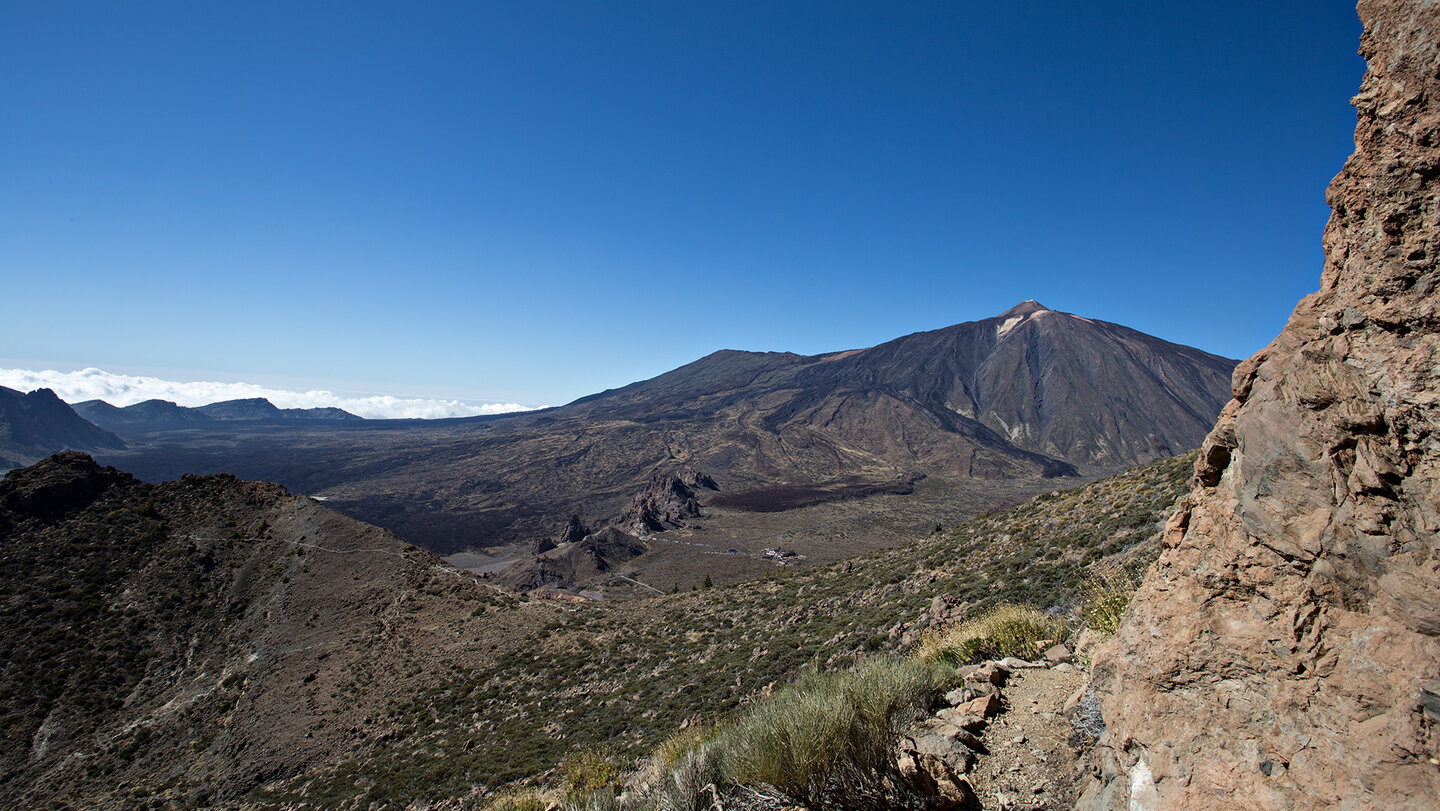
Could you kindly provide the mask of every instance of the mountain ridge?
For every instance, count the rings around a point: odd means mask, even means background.
[[[63,799],[76,808],[145,808],[127,791],[133,786],[186,798],[188,807],[233,807],[255,786],[375,743],[390,727],[382,712],[439,671],[426,663],[451,654],[437,649],[454,638],[441,624],[477,623],[487,606],[514,603],[387,531],[354,521],[271,483],[242,481],[225,474],[150,485],[78,452],[64,452],[0,479],[0,626],[4,668],[0,670],[0,732],[7,744],[0,756],[0,803],[13,808],[39,807],[39,798]],[[388,662],[384,671],[369,670],[374,659]]]
[[[72,408],[83,417],[95,424],[110,430],[129,428],[136,426],[159,427],[188,426],[197,422],[220,421],[361,421],[365,419],[335,407],[301,408],[278,408],[266,398],[243,398],[216,402],[196,407],[179,406],[176,402],[154,398],[120,408],[100,399],[87,400],[73,404]]]

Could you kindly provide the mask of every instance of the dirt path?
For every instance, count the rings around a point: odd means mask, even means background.
[[[1067,742],[1071,733],[1071,723],[1061,712],[1066,701],[1085,681],[1084,671],[1068,664],[1051,668],[1015,669],[1003,687],[1003,711],[991,721],[982,738],[990,753],[981,757],[969,776],[983,809],[1053,809],[1072,808],[1075,802],[1075,754]]]

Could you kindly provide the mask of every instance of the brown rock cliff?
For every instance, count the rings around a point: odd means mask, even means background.
[[[1096,774],[1082,807],[1179,808],[1437,807],[1440,803],[1440,698],[1440,401],[1440,319],[1437,315],[1440,241],[1440,5],[1418,0],[1365,0],[1359,5],[1368,70],[1357,97],[1356,151],[1328,190],[1333,213],[1324,235],[1326,257],[1320,290],[1302,300],[1277,340],[1235,370],[1232,400],[1204,445],[1191,491],[1166,529],[1164,554],[1148,575],[1116,637],[1097,652],[1092,676],[1109,727],[1094,753]]]

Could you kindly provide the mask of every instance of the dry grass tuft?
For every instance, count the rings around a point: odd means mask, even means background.
[[[928,662],[942,662],[955,665],[1008,657],[1032,659],[1043,650],[1043,646],[1053,643],[1066,635],[1066,624],[1062,618],[1049,615],[1031,605],[1002,604],[980,616],[927,635],[923,638],[914,656],[918,660]]]
[[[1082,584],[1082,601],[1081,612],[1087,627],[1108,638],[1117,631],[1122,617],[1141,581],[1143,575],[1131,569],[1120,569],[1113,571],[1099,571]]]

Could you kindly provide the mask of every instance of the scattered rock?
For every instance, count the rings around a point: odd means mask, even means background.
[[[1071,651],[1063,644],[1057,644],[1044,651],[1043,658],[1049,662],[1059,664],[1070,663],[1073,659]]]
[[[917,791],[934,799],[934,807],[942,809],[958,809],[972,807],[976,800],[972,786],[964,776],[975,761],[975,753],[964,744],[948,736],[922,735],[901,738],[896,764],[900,773]]]
[[[985,662],[985,663],[960,667],[959,674],[963,681],[969,683],[986,683],[1002,687],[1011,669],[994,662]]]
[[[1059,713],[1065,698],[1081,685],[1083,675],[1076,669],[1028,668],[1011,673],[1002,662],[989,662],[960,669],[957,673],[971,679],[964,687],[945,694],[946,707],[914,726],[902,740],[896,764],[918,790],[938,793],[943,785],[954,785],[949,794],[936,800],[940,807],[953,808],[952,802],[979,802],[960,796],[966,790],[976,797],[1008,796],[1005,807],[1030,809],[1067,807],[1074,800],[1074,756],[1067,743],[1071,727]],[[997,673],[1009,673],[1003,688],[989,680]],[[1029,714],[1005,710],[1006,704],[1027,706]]]
[[[985,718],[993,717],[1000,709],[1001,705],[1000,699],[994,694],[980,697],[956,708],[962,714],[979,716]]]

